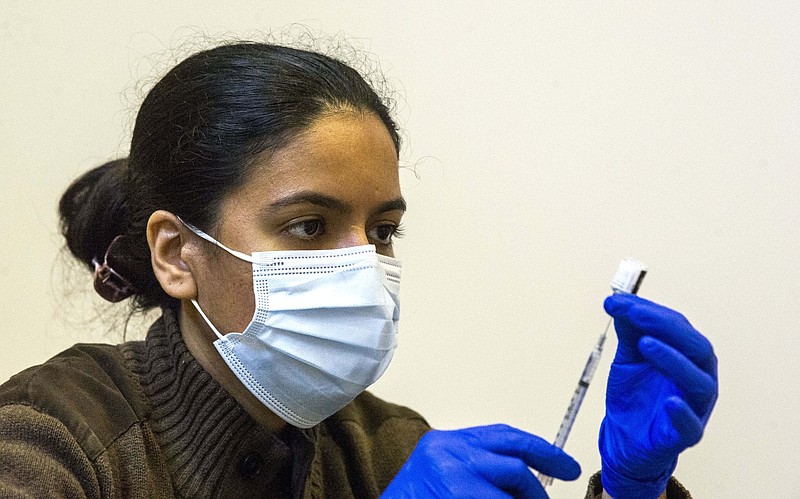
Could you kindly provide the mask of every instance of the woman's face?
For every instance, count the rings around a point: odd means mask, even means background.
[[[228,195],[222,204],[219,224],[213,234],[217,240],[230,248],[246,253],[271,250],[332,249],[368,244],[374,244],[378,253],[393,256],[392,239],[401,221],[405,206],[400,190],[396,149],[384,125],[374,114],[345,112],[320,118],[285,146],[258,160],[245,184]],[[197,282],[198,302],[221,333],[244,330],[255,312],[251,265],[197,237],[193,273]]]

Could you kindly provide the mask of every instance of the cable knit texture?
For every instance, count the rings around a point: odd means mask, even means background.
[[[304,431],[291,427],[277,435],[258,425],[194,359],[183,342],[174,314],[166,309],[162,317],[151,327],[145,340],[117,345],[80,344],[70,348],[44,364],[25,370],[0,387],[0,496],[10,498],[51,497],[79,498],[272,497],[320,498],[367,498],[379,496],[411,453],[419,438],[430,428],[422,417],[409,409],[391,404],[365,393],[341,411],[314,428]],[[688,493],[673,478],[668,488],[669,498],[689,498]],[[591,478],[586,499],[598,497],[602,490],[599,473]]]
[[[0,496],[5,497],[131,497],[152,498],[195,497],[377,497],[406,460],[419,438],[430,428],[416,412],[383,401],[367,393],[318,426],[305,431],[290,427],[276,435],[257,424],[201,367],[184,345],[173,312],[166,310],[161,318],[152,326],[145,341],[124,343],[118,346],[81,344],[40,365],[22,372],[0,387]]]

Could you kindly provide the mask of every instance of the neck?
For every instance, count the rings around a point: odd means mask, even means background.
[[[261,403],[240,381],[230,369],[212,343],[218,339],[189,301],[183,301],[179,316],[179,323],[183,339],[189,351],[206,371],[238,402],[253,419],[276,434],[286,427],[287,423]]]

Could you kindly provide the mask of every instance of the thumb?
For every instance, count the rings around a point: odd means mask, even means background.
[[[675,455],[700,441],[703,431],[703,424],[686,403],[678,397],[671,397],[663,402],[662,410],[658,411],[651,426],[651,442],[655,452],[666,456]]]

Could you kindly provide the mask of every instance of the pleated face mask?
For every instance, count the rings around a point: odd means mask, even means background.
[[[312,427],[344,407],[382,375],[390,363],[396,344],[399,307],[400,261],[377,254],[373,244],[341,249],[255,252],[249,255],[227,248],[203,231],[184,222],[189,229],[238,258],[252,263],[256,307],[252,320],[243,332],[220,333],[193,299],[194,306],[218,337],[213,344],[234,374],[263,404],[290,424],[300,428]]]

